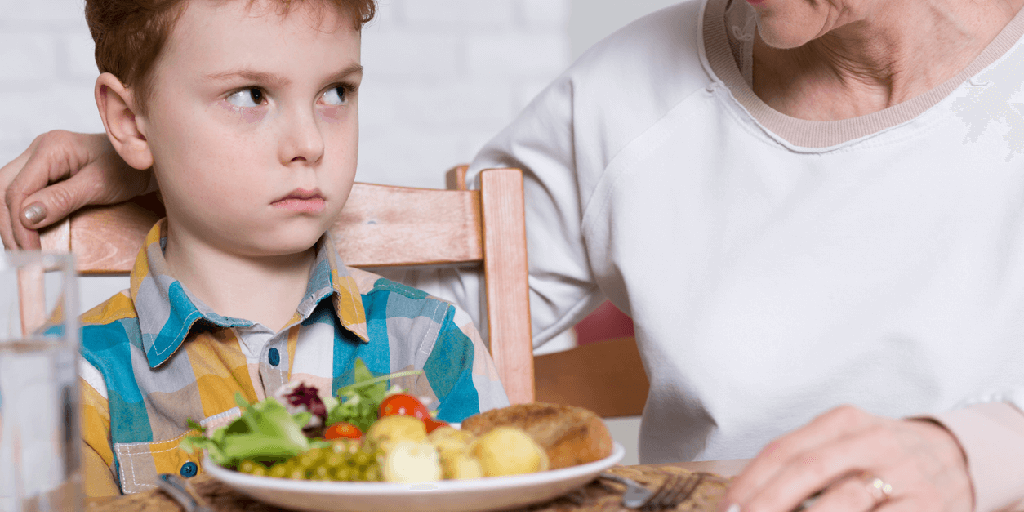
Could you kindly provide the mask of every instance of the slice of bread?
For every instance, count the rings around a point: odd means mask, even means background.
[[[550,460],[550,469],[557,469],[595,461],[608,457],[612,451],[612,438],[602,420],[595,413],[580,407],[534,402],[487,411],[467,418],[461,424],[461,428],[479,436],[498,426],[513,426],[521,429],[533,438],[546,452]]]

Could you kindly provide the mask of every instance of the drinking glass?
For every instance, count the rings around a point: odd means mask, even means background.
[[[79,338],[77,278],[71,254],[33,251],[0,252],[0,512],[82,511],[81,442],[79,432],[77,369]]]

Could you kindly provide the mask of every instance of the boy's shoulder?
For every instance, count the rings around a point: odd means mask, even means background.
[[[442,298],[431,295],[427,292],[411,286],[395,281],[374,273],[360,269],[346,266],[345,268],[348,273],[354,280],[359,293],[364,296],[370,296],[376,293],[393,293],[398,294],[407,299],[418,300],[422,300],[439,301],[448,304],[452,303]]]
[[[130,296],[129,290],[123,290],[81,315],[82,337],[81,343],[83,352],[93,352],[121,342],[128,343],[138,337],[138,314],[134,303]]]
[[[452,324],[461,327],[474,323],[468,313],[451,301],[431,294],[425,291],[368,271],[345,266],[348,276],[353,279],[362,299],[366,319],[388,319],[397,317],[410,318],[428,318],[439,324]]]

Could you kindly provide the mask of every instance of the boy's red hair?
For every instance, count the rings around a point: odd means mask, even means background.
[[[112,73],[127,87],[133,87],[137,100],[135,107],[141,115],[145,113],[147,95],[151,92],[150,73],[178,18],[190,0],[86,0],[85,12],[88,25],[96,46],[95,55],[99,71]],[[357,30],[374,17],[376,10],[376,0],[268,0],[279,5],[281,14],[286,14],[297,3],[313,1],[332,6],[353,19]],[[251,6],[258,0],[247,0]]]

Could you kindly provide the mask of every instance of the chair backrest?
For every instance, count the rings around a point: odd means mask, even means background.
[[[598,311],[589,316],[597,342],[584,344],[565,351],[538,355],[534,357],[535,395],[537,401],[579,406],[593,411],[603,417],[619,417],[642,415],[649,390],[649,383],[634,337],[615,333],[613,329],[603,328],[604,321]],[[448,170],[446,176],[447,188],[454,190],[467,190],[466,177],[469,166],[461,165]]]
[[[634,337],[621,337],[580,345],[565,351],[537,355],[534,360],[536,400],[585,407],[603,417],[623,417],[641,415],[649,392],[649,384]]]
[[[479,191],[424,189],[355,183],[338,222],[331,230],[337,239],[346,241],[337,248],[346,264],[356,267],[447,265],[476,265],[482,267],[485,282],[489,348],[511,403],[522,403],[534,400],[533,363],[527,280],[527,260],[523,202],[522,173],[517,169],[493,169],[482,172]],[[165,213],[159,199],[153,195],[113,206],[84,209],[41,234],[43,249],[71,251],[75,254],[78,271],[82,274],[129,275],[148,230]]]

